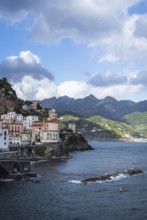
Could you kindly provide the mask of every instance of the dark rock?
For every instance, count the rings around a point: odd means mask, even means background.
[[[93,182],[99,181],[102,181],[111,180],[112,178],[117,176],[121,174],[133,175],[142,173],[144,172],[140,169],[127,169],[129,170],[124,170],[108,174],[96,177],[90,178],[85,179],[80,182],[84,183]]]
[[[68,152],[75,151],[82,151],[89,150],[93,150],[93,149],[88,143],[84,137],[80,134],[76,133],[77,134],[72,134],[66,137],[66,141],[65,141],[66,143]]]
[[[42,158],[49,159],[49,160],[51,159],[70,158],[69,156],[69,152],[74,151],[80,151],[91,150],[93,149],[83,137],[81,134],[72,134],[69,136],[65,138],[67,139],[58,143],[51,143],[40,145],[36,145],[32,146],[33,156],[34,157],[40,156],[42,160]]]
[[[143,173],[143,171],[139,169],[130,169],[125,172],[124,170],[124,173],[127,173],[129,175],[133,175]]]

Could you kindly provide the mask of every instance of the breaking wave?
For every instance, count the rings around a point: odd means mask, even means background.
[[[124,174],[120,174],[116,176],[111,176],[111,179],[110,180],[102,181],[101,182],[106,182],[119,181],[120,180],[128,177],[129,176]],[[101,181],[97,181],[99,182]]]
[[[81,184],[83,183],[79,180],[69,180],[69,183],[80,184]]]
[[[0,182],[3,183],[7,183],[16,181],[14,179],[10,179],[0,178]]]
[[[128,177],[130,177],[126,174],[127,175],[123,174],[119,174],[116,176],[110,176],[112,177],[108,180],[102,181],[103,180],[98,180],[94,182],[90,181],[92,182],[89,181],[89,183],[102,183],[109,182],[118,181],[122,179],[124,179]],[[78,184],[82,184],[84,183],[80,180],[69,180],[69,183]]]

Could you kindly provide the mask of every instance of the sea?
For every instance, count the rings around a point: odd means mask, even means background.
[[[0,179],[0,220],[147,220],[147,143],[139,142],[132,143],[122,142],[104,142],[90,141],[89,144],[95,149],[82,152],[72,152],[70,155],[71,159],[57,161],[42,161],[32,164],[32,171],[37,172],[37,178],[33,179],[16,181]],[[94,183],[83,183],[80,181],[86,178],[99,176],[131,168],[144,170],[142,174],[130,176],[126,175],[120,175],[108,181],[98,181]],[[122,190],[120,193],[120,187]]]

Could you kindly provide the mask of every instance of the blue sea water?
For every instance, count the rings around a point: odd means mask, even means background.
[[[106,142],[101,142],[91,141],[90,145],[95,149],[90,151],[70,153],[73,157],[72,159],[56,162],[41,162],[32,165],[32,170],[37,172],[40,182],[26,181],[17,181],[0,183],[0,220],[82,220],[143,220],[147,219],[147,143]],[[131,168],[143,169],[143,173],[135,176],[120,176],[110,181],[84,184],[80,182],[82,179],[101,175]],[[120,193],[119,188],[122,187],[123,191]]]

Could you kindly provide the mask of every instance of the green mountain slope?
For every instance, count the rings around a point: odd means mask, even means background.
[[[134,127],[135,130],[142,135],[147,137],[147,112],[141,113],[143,112],[135,112],[133,113],[132,113],[123,117],[123,120],[129,125],[133,127]]]
[[[75,123],[76,125],[76,129],[78,132],[82,132],[82,133],[86,138],[105,139],[103,140],[111,139],[115,139],[124,138],[128,139],[132,137],[138,137],[139,135],[134,128],[130,125],[124,123],[118,122],[111,120],[106,119],[100,116],[97,116],[86,118],[75,117],[71,115],[65,115],[59,119],[66,124],[71,123]]]

